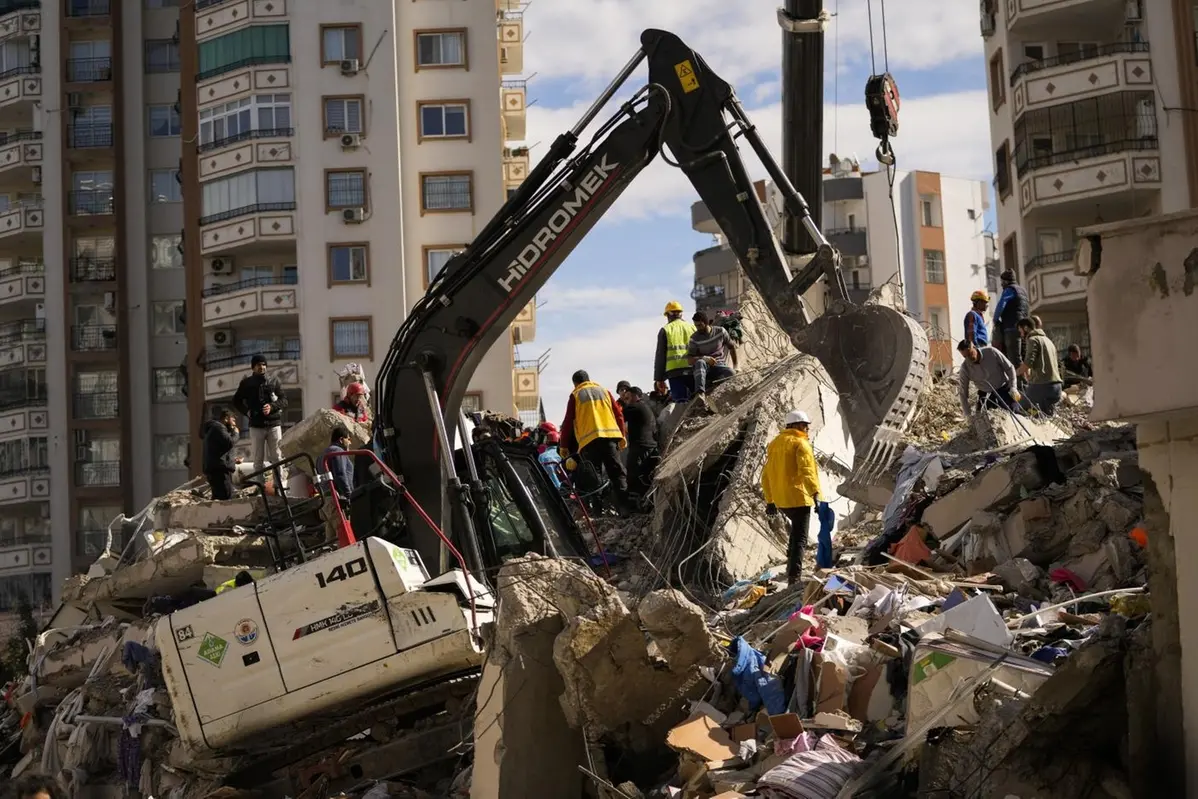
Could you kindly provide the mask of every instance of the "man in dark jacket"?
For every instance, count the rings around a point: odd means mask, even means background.
[[[643,498],[648,492],[651,486],[652,476],[660,459],[657,440],[657,428],[656,417],[650,405],[646,402],[643,389],[633,386],[624,391],[625,405],[624,414],[628,437],[628,448],[629,494],[634,498]]]
[[[334,488],[343,499],[348,500],[353,493],[354,483],[354,469],[353,458],[346,456],[327,458],[327,468],[332,477]],[[331,432],[330,444],[325,451],[326,455],[334,453],[347,451],[350,447],[351,441],[349,432],[344,426],[338,425]]]
[[[214,500],[228,500],[232,498],[232,476],[240,459],[233,456],[233,450],[239,431],[234,410],[226,408],[218,412],[217,418],[207,421],[202,429],[202,470],[208,482]]]
[[[1023,359],[1022,338],[1018,330],[1018,321],[1030,317],[1030,303],[1025,289],[1019,285],[1014,271],[1009,269],[1002,272],[1000,278],[1004,288],[994,309],[993,346],[1001,351],[1013,363],[1022,363]]]
[[[278,379],[267,375],[267,360],[261,353],[253,356],[251,363],[252,373],[241,381],[232,401],[234,409],[248,417],[253,459],[255,472],[282,460],[281,446],[283,410],[287,405],[287,400]]]

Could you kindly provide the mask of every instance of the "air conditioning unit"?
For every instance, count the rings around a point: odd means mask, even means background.
[[[343,222],[347,224],[361,224],[365,219],[365,208],[346,208],[342,210]]]
[[[358,149],[361,145],[362,134],[352,133],[346,133],[341,135],[340,142],[342,149],[347,150]]]
[[[115,292],[104,292],[103,305],[106,311],[116,311],[116,301],[117,297]]]
[[[87,462],[90,455],[90,447],[87,445],[76,445],[76,453],[75,460],[78,462]]]
[[[83,108],[83,94],[79,92],[71,92],[67,94],[67,104],[69,109],[76,110]]]
[[[345,59],[340,62],[340,71],[342,75],[349,76],[358,74],[361,69],[359,59]]]
[[[229,329],[213,330],[209,334],[209,345],[214,348],[227,348],[232,346],[234,339],[232,330]]]
[[[34,184],[41,184],[42,180],[42,168],[39,166],[32,166],[32,172],[31,179]]]
[[[210,259],[209,266],[211,274],[216,275],[229,275],[233,273],[234,269],[234,263],[231,257],[215,257]]]

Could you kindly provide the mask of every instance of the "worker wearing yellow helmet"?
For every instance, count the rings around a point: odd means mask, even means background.
[[[989,333],[986,323],[985,315],[989,301],[989,294],[984,290],[977,290],[972,293],[970,298],[972,305],[971,309],[966,313],[964,324],[965,335],[964,340],[980,348],[989,345]]]
[[[694,324],[684,319],[684,308],[680,302],[672,300],[665,304],[664,313],[667,321],[659,331],[655,356],[654,373],[655,388],[663,395],[668,388],[673,402],[687,402],[693,390],[692,366],[687,356],[687,349],[692,335],[695,331]]]

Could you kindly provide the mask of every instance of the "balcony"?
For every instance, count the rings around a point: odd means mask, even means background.
[[[505,141],[522,141],[526,138],[527,130],[526,108],[527,104],[526,80],[506,80],[501,82],[501,114],[504,127],[504,135]]]
[[[524,39],[523,22],[523,12],[519,10],[502,10],[497,12],[497,22],[500,53],[500,74],[505,75],[519,75],[523,73],[523,43]]]
[[[696,283],[691,293],[691,298],[696,302],[696,310],[709,311],[734,310],[739,302],[739,295],[730,295],[724,286],[709,285],[700,283]]]
[[[864,200],[864,185],[862,176],[851,176],[825,179],[822,183],[823,202],[836,202],[860,200]]]
[[[206,144],[203,148],[206,154],[199,160],[199,175],[201,180],[207,181],[227,176],[247,169],[276,167],[291,164],[294,158],[293,143],[290,139],[294,134],[294,128],[252,130]]]
[[[117,326],[113,324],[106,324],[102,325],[76,325],[71,327],[71,349],[76,352],[96,352],[115,351],[117,347]]]
[[[265,24],[285,21],[288,13],[288,0],[199,0],[195,5],[197,40],[201,42],[214,37],[230,33],[253,24]]]
[[[1148,42],[1107,44],[1085,52],[1026,62],[1018,66],[1011,74],[1012,100],[1016,118],[1029,111],[1119,92],[1150,91],[1153,85],[1152,65]]]
[[[70,259],[70,282],[75,283],[97,283],[116,282],[116,266],[114,258],[96,258],[83,256]]]
[[[503,163],[505,188],[510,189],[516,188],[527,178],[530,167],[529,151],[527,147],[518,148],[504,148]]]
[[[1122,24],[1128,0],[1005,0],[1007,12],[1007,29],[1013,33],[1022,33],[1026,41],[1040,41],[1032,35],[1041,32],[1033,29],[1048,26],[1061,30],[1066,30],[1080,23],[1090,28],[1105,23]]]
[[[1076,252],[1074,248],[1065,251],[1043,254],[1034,257],[1027,260],[1024,265],[1024,278],[1047,267],[1054,267],[1064,264],[1073,264]]]
[[[0,369],[7,369],[28,365],[43,365],[46,361],[46,336],[44,319],[24,319],[0,324]]]
[[[110,0],[66,0],[66,17],[71,18],[86,18],[107,17],[111,14]]]
[[[203,291],[203,323],[205,327],[231,324],[244,319],[268,316],[298,316],[297,290],[294,278],[267,277],[246,279],[235,283],[212,286]]]
[[[19,205],[6,211],[0,212],[0,240],[14,240],[25,237],[36,237],[40,238],[44,222],[44,215],[42,207],[40,203],[25,206]]]
[[[74,125],[67,128],[67,147],[71,149],[108,149],[113,147],[113,125]]]
[[[108,57],[99,57],[97,58],[88,58],[68,59],[66,65],[66,83],[87,83],[110,82],[112,78],[112,59]]]
[[[14,127],[28,124],[28,106],[41,101],[42,85],[40,65],[27,65],[13,68],[0,72],[0,123]]]
[[[513,343],[517,345],[530,343],[535,340],[536,332],[536,302],[535,298],[526,305],[520,311],[512,324],[514,339]]]
[[[284,93],[290,90],[288,62],[290,58],[271,57],[268,62],[282,65],[266,66],[254,66],[248,63],[228,73],[222,71],[205,78],[198,78],[197,89],[197,102],[201,111],[214,105],[220,105],[250,96],[256,92]]]
[[[45,264],[38,261],[27,261],[0,270],[0,305],[10,305],[25,301],[41,301],[45,295]]]
[[[537,411],[540,406],[539,376],[540,362],[536,360],[523,360],[514,362],[513,377],[513,399],[517,411]]]
[[[0,174],[4,174],[21,167],[29,168],[41,164],[43,159],[42,133],[34,131],[24,131],[0,138]],[[33,185],[31,172],[27,178],[30,185]],[[5,175],[5,180],[10,179],[9,175]]]
[[[98,216],[106,216],[114,214],[114,206],[113,191],[110,187],[106,189],[80,190],[68,192],[68,215],[75,217]]]
[[[703,201],[692,202],[691,211],[692,229],[697,232],[706,233],[712,235],[720,235],[722,231],[712,214]]]
[[[1056,253],[1032,259],[1025,265],[1025,287],[1028,293],[1031,312],[1044,313],[1071,311],[1084,312],[1086,307],[1087,277],[1076,274],[1072,252],[1067,253]],[[1033,266],[1040,259],[1044,259]]]
[[[243,207],[200,218],[202,255],[228,254],[257,249],[266,249],[285,241],[294,241],[296,234],[296,202],[281,203],[262,203]]]
[[[75,487],[118,487],[120,483],[121,462],[117,460],[110,461],[75,461]]]
[[[868,256],[868,243],[866,229],[862,227],[849,227],[851,228],[831,229],[825,231],[825,236],[829,242],[834,247],[844,256]]]
[[[29,398],[26,391],[0,392],[0,440],[4,441],[27,438],[31,435],[44,435],[48,429],[48,413],[43,384],[41,397]]]
[[[739,262],[735,254],[727,247],[719,245],[695,252],[693,257],[694,265],[694,276],[696,280],[700,280],[730,273],[735,273],[739,267]]]
[[[73,397],[72,409],[74,418],[78,420],[96,420],[115,419],[119,417],[118,392],[76,392]]]
[[[1144,203],[1147,194],[1159,191],[1161,187],[1161,162],[1156,137],[1146,137],[1106,142],[1102,144],[1065,151],[1059,151],[1020,160],[1017,151],[1017,169],[1020,179],[1020,210],[1025,217],[1034,211],[1046,208],[1091,208],[1096,201],[1104,201],[1104,211],[1122,214],[1124,205],[1131,206]],[[1111,201],[1118,204],[1119,208],[1110,206]]]
[[[205,399],[209,401],[231,398],[242,378],[250,375],[250,365],[253,355],[260,354],[268,359],[272,376],[278,378],[283,388],[299,390],[300,386],[300,367],[301,353],[297,348],[277,351],[246,354],[239,354],[226,351],[211,351],[204,365],[205,373]]]
[[[49,497],[50,470],[45,467],[27,467],[0,471],[0,505],[15,505],[30,502],[45,502]]]

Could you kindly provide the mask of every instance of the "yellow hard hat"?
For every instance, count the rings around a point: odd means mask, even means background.
[[[669,301],[666,305],[663,313],[667,315],[672,312],[683,312],[684,309],[681,303],[677,301]]]
[[[970,298],[971,302],[982,301],[987,302],[989,301],[989,297],[987,292],[983,290],[977,290],[972,293]]]

